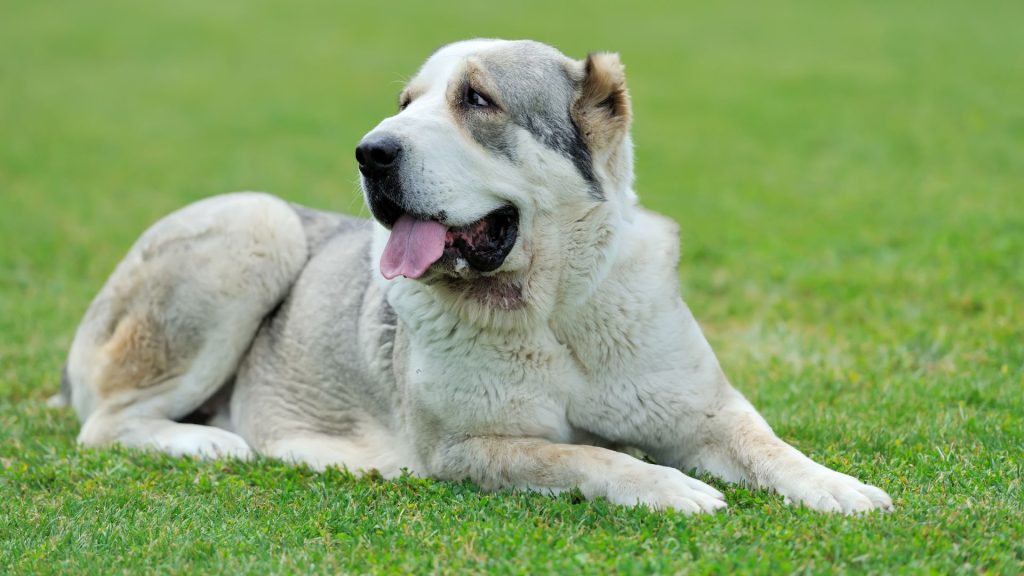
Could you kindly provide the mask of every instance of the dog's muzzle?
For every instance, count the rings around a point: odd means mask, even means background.
[[[372,133],[363,139],[356,148],[356,158],[364,181],[367,203],[374,217],[392,231],[380,262],[382,274],[389,279],[399,276],[419,279],[432,265],[439,264],[444,269],[455,270],[461,261],[477,272],[490,272],[499,268],[514,246],[518,235],[519,213],[514,206],[509,205],[499,208],[468,224],[454,225],[446,219],[443,212],[435,215],[412,213],[406,206],[400,175],[403,148],[399,137],[386,133]]]
[[[400,140],[394,135],[385,133],[368,135],[357,146],[355,153],[360,172],[367,178],[377,178],[388,175],[397,169],[402,153],[402,146]]]
[[[375,218],[390,229],[405,211],[400,171],[403,153],[402,141],[396,136],[387,132],[381,133],[375,132],[366,136],[357,147],[355,153],[360,173],[362,174],[367,203]]]

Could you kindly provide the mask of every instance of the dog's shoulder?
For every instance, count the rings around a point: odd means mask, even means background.
[[[637,371],[650,362],[652,353],[656,354],[669,343],[676,340],[679,314],[684,308],[679,294],[678,263],[678,225],[670,219],[650,211],[638,209],[631,220],[622,223],[620,247],[609,272],[585,304],[564,312],[554,324],[558,338],[569,346],[586,373],[611,375]]]

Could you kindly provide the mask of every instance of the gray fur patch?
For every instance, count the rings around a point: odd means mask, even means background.
[[[576,88],[566,66],[568,60],[555,49],[535,42],[517,42],[492,53],[482,53],[480,59],[488,75],[497,86],[502,104],[514,124],[526,130],[539,142],[570,160],[590,187],[592,198],[603,200],[604,196],[594,172],[591,153],[569,111],[576,96]],[[483,144],[489,148],[511,146],[512,135],[496,136],[491,129],[485,133]]]
[[[470,133],[476,142],[489,151],[505,158],[515,163],[517,158],[514,152],[514,134],[505,123],[500,123],[484,119],[476,120],[467,118],[465,123]]]
[[[68,366],[66,362],[62,369],[59,395],[67,405],[71,405],[72,395],[72,389],[68,372]]]
[[[535,116],[522,118],[518,123],[534,135],[541,143],[570,159],[590,187],[592,196],[597,200],[605,200],[604,195],[594,173],[592,158],[589,149],[583,139],[578,126],[569,117],[567,125],[560,122],[552,122],[546,118]]]
[[[288,203],[299,217],[307,239],[309,252],[311,256],[319,252],[322,247],[335,236],[342,233],[369,228],[370,224],[368,221],[339,214],[325,212],[308,208],[294,203]]]

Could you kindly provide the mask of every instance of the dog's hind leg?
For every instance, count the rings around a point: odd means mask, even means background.
[[[112,444],[155,449],[175,454],[248,456],[250,449],[239,435],[215,427],[175,422],[191,414],[230,381],[264,317],[282,300],[307,260],[307,244],[300,217],[285,202],[265,194],[242,193],[214,197],[188,206],[159,221],[141,236],[90,306],[72,344],[67,366],[71,402],[83,423],[78,442],[92,447]]]

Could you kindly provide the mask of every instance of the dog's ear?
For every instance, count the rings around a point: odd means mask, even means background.
[[[590,145],[592,150],[601,150],[618,143],[628,131],[631,120],[631,105],[625,82],[625,70],[617,53],[590,53],[583,64],[584,75],[573,111],[573,115],[585,139]]]

